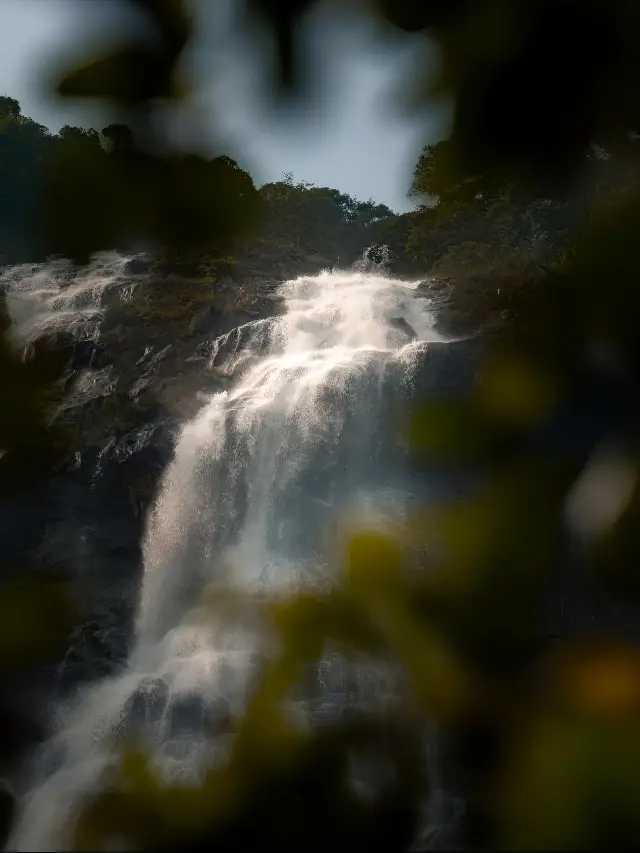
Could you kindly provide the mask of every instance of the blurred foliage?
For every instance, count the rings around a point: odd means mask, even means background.
[[[479,848],[565,849],[637,846],[640,670],[637,645],[617,617],[626,606],[637,619],[637,486],[622,496],[595,457],[602,445],[615,445],[630,480],[636,484],[640,353],[637,346],[638,160],[638,84],[640,80],[640,7],[635,0],[396,0],[365,3],[371,15],[402,31],[428,33],[440,50],[437,80],[407,80],[406,103],[415,110],[443,93],[454,98],[453,122],[448,140],[425,148],[415,169],[412,193],[426,201],[417,211],[397,217],[374,203],[356,203],[327,188],[296,187],[287,179],[257,191],[233,161],[175,152],[152,125],[152,106],[184,96],[178,60],[193,34],[193,22],[181,0],[125,0],[147,18],[155,39],[124,33],[121,47],[68,72],[58,84],[63,97],[101,97],[113,108],[114,122],[102,132],[110,151],[93,132],[69,128],[52,139],[7,97],[0,100],[1,230],[10,236],[33,208],[41,213],[42,252],[59,251],[81,261],[96,249],[138,241],[185,252],[226,245],[265,206],[286,198],[269,227],[285,236],[305,204],[306,241],[331,223],[361,221],[395,251],[397,272],[435,271],[451,280],[445,296],[467,320],[467,333],[501,318],[473,388],[461,402],[435,399],[414,416],[410,431],[417,450],[428,461],[467,465],[480,484],[461,497],[414,513],[399,544],[381,536],[354,535],[337,589],[329,597],[268,604],[267,615],[281,638],[281,652],[266,662],[229,754],[197,789],[164,787],[136,751],[124,752],[120,783],[90,803],[75,829],[82,850],[119,835],[134,849],[211,846],[217,849],[318,848],[341,842],[357,849],[406,849],[418,832],[429,789],[420,742],[422,721],[433,720],[453,738],[466,804],[464,845]],[[400,714],[350,720],[308,734],[289,722],[282,708],[307,664],[320,659],[331,640],[350,656],[362,650],[401,660],[412,688]],[[314,0],[255,0],[247,5],[272,35],[280,58],[277,86],[291,94],[301,77],[300,23]],[[35,369],[7,348],[3,412],[17,412],[2,428],[3,451],[40,437],[32,402],[42,394]],[[348,755],[366,748],[392,770],[368,799],[351,788]],[[595,592],[585,603],[563,584],[570,575]],[[575,618],[553,627],[550,608],[573,610]],[[422,558],[416,571],[406,572],[407,555],[418,544]],[[38,181],[32,164],[41,160],[45,181]]]

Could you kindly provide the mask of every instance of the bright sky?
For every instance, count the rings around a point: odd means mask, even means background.
[[[295,179],[335,187],[363,199],[372,198],[402,212],[412,206],[405,197],[414,163],[423,144],[441,138],[445,119],[444,110],[435,108],[420,121],[391,111],[383,95],[418,68],[418,54],[424,50],[420,36],[402,37],[390,31],[380,31],[354,12],[337,26],[328,6],[313,15],[305,27],[305,58],[317,84],[314,103],[302,113],[282,115],[266,108],[260,94],[265,74],[253,60],[264,47],[249,36],[237,33],[230,10],[235,0],[192,0],[200,15],[199,39],[187,58],[185,70],[195,85],[194,105],[204,108],[184,113],[177,126],[190,129],[188,143],[212,152],[220,150],[236,158],[258,183],[278,179],[286,172],[292,172]],[[110,119],[95,106],[61,104],[46,93],[46,73],[60,50],[71,44],[86,51],[94,41],[102,42],[123,25],[117,14],[117,3],[107,0],[0,0],[0,31],[4,35],[0,59],[0,93],[18,98],[25,113],[54,130],[67,123],[101,127]],[[199,114],[196,131],[192,115]]]

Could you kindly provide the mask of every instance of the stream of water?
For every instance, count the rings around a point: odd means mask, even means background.
[[[184,425],[148,521],[144,547],[144,571],[133,650],[125,671],[89,686],[72,704],[60,709],[59,722],[46,748],[9,847],[19,850],[50,850],[65,847],[63,832],[89,792],[100,788],[124,732],[138,731],[160,772],[175,782],[192,778],[224,753],[225,734],[212,738],[205,732],[241,714],[260,641],[250,629],[223,630],[202,616],[203,593],[223,585],[247,596],[331,584],[338,556],[341,524],[355,516],[378,527],[399,520],[411,495],[396,427],[421,354],[437,337],[425,300],[415,298],[412,285],[372,273],[353,271],[298,278],[280,287],[287,306],[284,315],[247,324],[236,333],[242,345],[229,355],[228,368],[235,378],[229,390],[213,395],[192,420]],[[49,324],[56,299],[81,299],[80,314],[93,311],[98,281],[72,284],[65,297],[41,287],[47,298],[40,314]],[[25,311],[19,322],[30,331],[39,316]],[[33,291],[12,296],[15,303],[37,299]]]

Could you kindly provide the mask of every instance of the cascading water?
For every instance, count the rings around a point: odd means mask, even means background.
[[[235,378],[230,390],[215,394],[183,429],[148,524],[144,550],[145,564],[134,647],[126,671],[88,687],[71,705],[59,709],[59,723],[42,756],[10,847],[19,850],[61,849],[65,843],[61,828],[72,820],[85,795],[101,787],[122,736],[137,730],[161,771],[176,782],[193,776],[225,749],[224,733],[242,711],[257,644],[251,631],[223,632],[202,617],[201,598],[210,587],[223,584],[249,594],[331,583],[340,521],[356,510],[383,520],[400,515],[409,497],[403,452],[393,434],[420,355],[436,335],[424,300],[414,298],[413,286],[374,274],[351,272],[296,279],[280,287],[287,311],[278,318],[250,323],[239,329],[225,365]],[[229,342],[217,341],[212,356],[217,365]],[[219,738],[204,735],[212,726],[220,731]]]
[[[98,330],[101,307],[105,290],[119,281],[130,258],[115,252],[105,252],[96,256],[91,264],[84,270],[79,272],[66,260],[51,261],[44,264],[32,265],[26,264],[5,268],[0,277],[0,289],[4,291],[12,319],[12,326],[15,337],[24,343],[47,332],[62,330],[85,337],[92,337]]]

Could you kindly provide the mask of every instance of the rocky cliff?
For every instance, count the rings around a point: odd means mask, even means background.
[[[34,679],[16,685],[12,701],[21,703],[23,716],[41,725],[48,715],[43,696],[63,697],[84,682],[113,671],[126,659],[140,584],[145,517],[167,463],[180,425],[194,414],[207,396],[229,386],[232,355],[243,346],[243,327],[266,319],[284,310],[276,291],[282,280],[300,274],[314,274],[330,265],[327,259],[314,256],[273,256],[268,253],[230,265],[214,282],[210,276],[138,256],[103,255],[86,270],[75,270],[64,262],[6,269],[1,280],[22,346],[30,347],[36,339],[46,338],[65,359],[64,393],[53,419],[67,434],[70,453],[54,475],[2,498],[0,546],[8,564],[17,566],[34,557],[46,569],[58,570],[71,579],[79,615],[65,655]],[[472,339],[455,344],[433,344],[418,377],[416,393],[427,394],[434,389],[454,392],[472,378],[481,341]],[[426,286],[417,296],[434,296]]]
[[[42,701],[33,702],[32,689],[52,695],[66,694],[80,683],[112,670],[125,657],[140,575],[144,518],[159,478],[170,457],[176,428],[197,409],[201,395],[222,389],[229,381],[224,362],[240,340],[231,333],[246,323],[268,317],[282,309],[274,291],[280,280],[240,270],[216,283],[186,278],[154,266],[147,258],[104,255],[87,270],[75,270],[64,262],[7,268],[0,279],[13,318],[16,337],[25,350],[44,337],[65,360],[62,401],[54,413],[54,423],[65,430],[68,454],[54,475],[0,495],[0,547],[7,572],[29,563],[70,577],[79,617],[66,654],[38,677],[16,682],[10,702],[20,701],[23,716],[39,724],[47,715]]]

